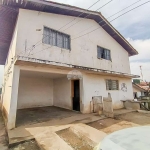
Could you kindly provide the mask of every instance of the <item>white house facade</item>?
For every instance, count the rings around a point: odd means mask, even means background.
[[[77,7],[75,11],[72,6],[65,5],[43,1],[36,1],[30,0],[25,3],[14,2],[6,4],[5,0],[4,0],[2,5],[10,7],[4,9],[14,9],[14,14],[17,13],[16,18],[16,23],[14,27],[7,57],[5,63],[5,73],[1,101],[3,111],[7,120],[7,128],[11,129],[15,127],[17,109],[21,109],[38,107],[53,106],[61,107],[67,109],[79,111],[83,113],[91,113],[91,105],[92,97],[97,96],[107,97],[109,92],[111,95],[114,109],[118,109],[124,107],[120,100],[133,99],[132,78],[136,76],[130,74],[129,56],[132,56],[138,54],[136,50],[118,33],[100,13],[84,10]],[[90,15],[87,17],[77,15],[83,13]],[[71,78],[67,78],[69,74]],[[35,4],[34,6],[29,4]],[[102,24],[99,23],[101,20]]]

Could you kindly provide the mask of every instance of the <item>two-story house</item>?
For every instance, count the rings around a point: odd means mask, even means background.
[[[98,96],[107,97],[110,92],[113,102],[113,108],[116,109],[122,108],[124,104],[119,100],[133,99],[132,78],[136,76],[130,74],[129,56],[139,54],[122,35],[104,18],[101,13],[82,9],[77,7],[41,0],[2,0],[0,7],[0,63],[5,65],[5,70],[2,94],[1,101],[2,101],[3,111],[7,120],[7,128],[11,129],[15,127],[17,109],[33,108],[36,107],[55,106],[67,109],[79,111],[83,113],[91,113],[90,104],[93,96]]]

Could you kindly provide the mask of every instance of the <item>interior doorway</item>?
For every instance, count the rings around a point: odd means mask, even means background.
[[[80,81],[78,80],[72,80],[72,96],[73,104],[72,102],[73,106],[73,110],[78,111],[80,111]]]

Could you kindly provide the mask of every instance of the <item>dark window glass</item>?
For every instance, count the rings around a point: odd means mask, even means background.
[[[98,59],[103,58],[101,59],[111,60],[111,57],[110,50],[97,46],[97,58],[100,58]]]

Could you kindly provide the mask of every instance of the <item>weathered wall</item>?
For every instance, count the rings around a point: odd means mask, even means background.
[[[84,101],[83,99],[84,107],[84,112],[89,112],[90,110],[90,101],[91,101],[93,96],[97,96],[108,97],[108,92],[112,94],[111,95],[113,103],[113,108],[116,109],[122,108],[123,106],[122,102],[120,100],[134,99],[133,98],[133,96],[132,83],[130,79],[122,78],[118,78],[109,76],[105,76],[88,74],[84,74],[83,78],[84,96]],[[112,79],[119,80],[119,90],[106,90],[106,84],[105,79]],[[121,84],[124,83],[127,85],[127,92],[122,91],[121,88]]]
[[[17,108],[19,109],[28,108],[37,107],[48,106],[52,106],[53,104],[53,80],[48,78],[38,78],[22,77],[20,78],[19,87],[18,99]]]
[[[19,24],[18,31],[19,29],[18,37],[17,52],[25,50],[25,42],[27,39],[27,49],[30,48],[26,54],[28,55],[29,51],[31,50],[30,54],[34,53],[33,55],[29,55],[29,57],[45,60],[53,61],[81,66],[89,67],[108,70],[126,73],[130,73],[128,54],[126,50],[120,45],[102,28],[94,21],[89,19],[85,19],[77,18],[76,21],[83,20],[78,23],[65,31],[63,30],[66,28],[59,29],[64,25],[74,19],[74,17],[55,14],[26,10],[20,9],[19,16]],[[46,44],[42,44],[43,32],[43,26],[46,26],[56,30],[60,29],[60,31],[65,33],[71,36],[71,51],[54,46],[52,47]],[[107,60],[101,59],[97,59],[97,45],[110,49],[111,51],[112,62]],[[88,35],[82,37],[75,40],[72,38],[79,36],[80,32],[90,27],[93,26],[89,29],[92,30],[99,27],[99,29],[93,32]],[[32,49],[32,46],[40,40],[37,47]],[[86,31],[81,34],[87,33]]]
[[[16,53],[17,36],[18,34],[18,23],[17,23],[14,31],[11,43],[9,48],[9,52],[7,58],[4,69],[4,73],[5,75],[3,79],[3,84],[1,98],[3,109],[2,107],[3,114],[6,119],[7,128],[11,128],[14,127],[15,123],[16,113],[16,108],[15,110],[16,105],[15,100],[18,95],[18,79],[20,72],[19,68],[16,66],[14,66],[14,62],[12,62]]]
[[[63,78],[60,78],[52,80],[55,82],[53,82],[54,88],[54,106],[56,106],[68,109],[72,109],[72,105],[71,94],[71,83],[67,78],[68,77]]]

